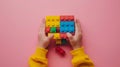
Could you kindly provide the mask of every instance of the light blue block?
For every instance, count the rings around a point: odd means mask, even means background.
[[[60,32],[65,33],[70,32],[71,33],[75,32],[75,25],[74,21],[61,21],[60,24]]]

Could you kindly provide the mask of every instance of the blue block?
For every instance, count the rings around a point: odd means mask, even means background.
[[[61,33],[65,33],[70,32],[71,33],[75,32],[75,25],[74,21],[61,21],[60,24],[60,31]]]

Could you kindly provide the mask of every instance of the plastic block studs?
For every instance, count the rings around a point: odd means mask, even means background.
[[[61,40],[62,39],[67,39],[67,37],[66,33],[60,33]]]
[[[46,27],[60,27],[60,16],[46,16]]]
[[[60,33],[54,33],[54,39],[62,39],[60,37]]]
[[[53,23],[55,24],[54,27],[60,27],[60,22],[57,21]]]
[[[75,30],[74,25],[75,27],[75,25],[74,21],[61,21],[60,24],[60,32],[63,33],[67,33],[68,32],[73,33]]]
[[[46,22],[59,22],[60,20],[60,16],[46,16]]]
[[[46,16],[46,26],[49,27],[59,27],[60,25],[60,16]]]
[[[74,21],[74,16],[60,16],[60,20],[63,21]]]
[[[53,39],[62,39],[60,37],[60,33],[52,33],[48,33],[48,37],[49,36],[52,34],[54,35]]]
[[[50,30],[51,33],[55,33],[56,31],[56,27],[51,27]]]

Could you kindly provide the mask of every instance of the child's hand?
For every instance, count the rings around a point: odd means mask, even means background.
[[[49,43],[50,43],[50,41],[53,37],[53,35],[50,35],[48,38],[45,34],[45,20],[43,20],[40,26],[38,37],[38,47],[45,48],[47,48]]]
[[[75,35],[73,37],[72,34],[68,33],[67,34],[68,37],[72,47],[74,48],[72,49],[75,49],[80,48],[82,44],[81,45],[82,36],[80,24],[78,19],[77,21],[76,19],[75,23],[75,27],[76,31],[75,29]]]

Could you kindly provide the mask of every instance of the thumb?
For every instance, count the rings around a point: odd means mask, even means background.
[[[73,38],[72,34],[68,33],[67,32],[68,39],[71,41]]]
[[[49,37],[48,35],[48,39],[51,40],[52,39],[54,35],[52,34],[51,33]]]

